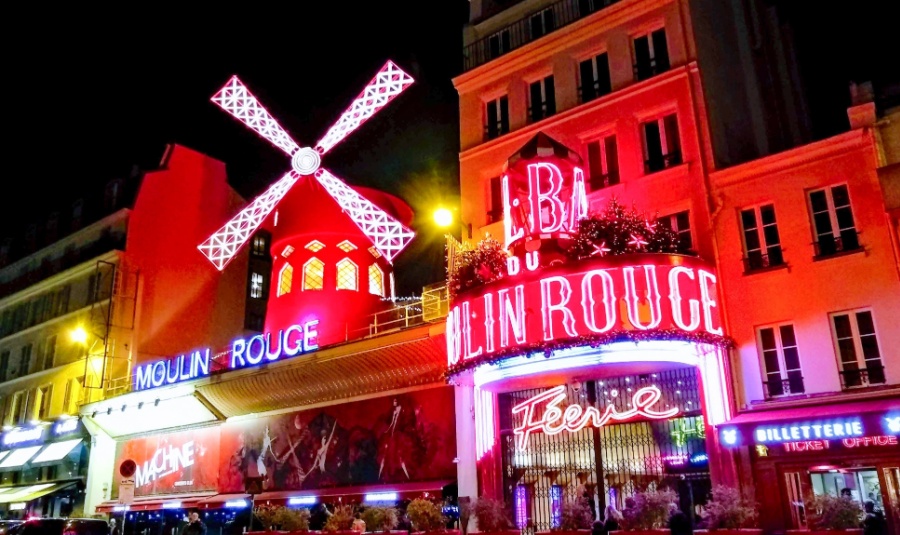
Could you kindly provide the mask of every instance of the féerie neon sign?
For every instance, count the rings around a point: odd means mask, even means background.
[[[620,412],[611,403],[602,412],[596,407],[582,407],[578,405],[570,405],[562,410],[558,405],[566,397],[566,387],[561,385],[533,397],[513,407],[513,414],[522,413],[522,423],[514,429],[517,449],[526,450],[530,433],[539,431],[551,436],[566,431],[574,433],[589,425],[599,428],[612,421],[623,422],[638,417],[653,419],[667,419],[676,415],[680,409],[674,407],[661,411],[652,408],[661,398],[661,391],[655,386],[642,387],[633,394],[630,409]],[[543,406],[544,410],[540,419],[536,420],[538,409]]]

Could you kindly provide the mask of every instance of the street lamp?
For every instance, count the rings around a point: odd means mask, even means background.
[[[88,336],[87,331],[80,325],[73,329],[70,333],[71,338],[73,342],[80,344],[86,344]]]

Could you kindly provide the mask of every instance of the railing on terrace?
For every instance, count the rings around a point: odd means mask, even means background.
[[[463,52],[464,61],[463,70],[467,71],[475,68],[570,24],[616,2],[618,0],[561,0],[549,6],[532,13],[484,38],[465,46]]]

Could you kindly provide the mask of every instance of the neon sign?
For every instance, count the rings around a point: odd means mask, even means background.
[[[499,353],[512,354],[517,347],[532,348],[569,339],[617,332],[663,330],[712,335],[723,334],[716,298],[716,275],[698,258],[673,255],[637,254],[626,257],[600,258],[579,263],[579,269],[548,268],[542,271],[511,276],[486,286],[479,296],[468,297],[464,294],[456,301],[447,318],[446,333],[449,367],[455,367],[468,360]]]
[[[266,333],[234,340],[227,369],[238,369],[274,361],[284,357],[291,357],[318,349],[318,320],[312,320],[301,325],[296,324],[275,333]],[[210,348],[206,348],[172,358],[140,365],[135,369],[134,390],[138,391],[210,376],[211,370]]]
[[[6,446],[20,444],[27,442],[38,441],[42,439],[44,428],[39,425],[28,428],[16,428],[4,433],[2,443]]]
[[[53,433],[55,436],[59,436],[71,433],[77,430],[79,425],[79,420],[76,418],[60,419],[53,427]]]
[[[592,406],[584,408],[579,405],[570,405],[564,409],[557,406],[566,397],[566,387],[561,385],[539,394],[513,407],[513,414],[522,413],[522,423],[514,429],[517,449],[522,450],[527,449],[529,434],[539,431],[551,436],[566,431],[574,433],[589,425],[600,428],[611,421],[623,422],[638,417],[653,419],[666,419],[675,416],[679,410],[676,406],[660,412],[652,408],[661,398],[661,391],[655,386],[642,387],[633,393],[630,409],[620,412],[610,403],[603,412]],[[535,420],[541,406],[543,410],[539,420]]]
[[[898,445],[898,437],[881,435],[882,436],[877,436],[853,438],[848,438],[842,439],[842,444],[846,447],[850,448],[870,446],[885,446]]]
[[[858,419],[851,420],[833,420],[820,423],[800,424],[777,426],[762,426],[755,429],[754,436],[757,443],[787,442],[800,440],[840,438],[851,436],[862,436],[864,432],[862,422]]]

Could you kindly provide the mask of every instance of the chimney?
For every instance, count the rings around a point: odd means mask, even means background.
[[[851,82],[850,87],[851,105],[847,111],[851,129],[854,130],[874,125],[876,121],[876,108],[874,100],[874,93],[872,83],[868,81],[858,84]]]

